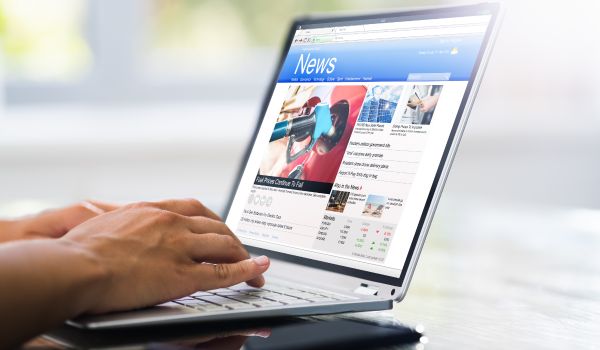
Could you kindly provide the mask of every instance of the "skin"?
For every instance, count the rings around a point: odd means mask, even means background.
[[[151,203],[140,203],[119,207],[97,202],[88,202],[16,221],[0,221],[0,235],[4,241],[0,246],[0,280],[2,285],[11,288],[0,288],[0,313],[3,321],[0,330],[0,349],[15,346],[40,333],[79,315],[126,310],[154,305],[191,294],[196,291],[225,287],[246,281],[250,285],[260,287],[265,283],[262,273],[269,267],[269,259],[265,257],[250,258],[238,239],[215,214],[195,200],[176,200]]]
[[[433,96],[428,96],[422,99],[420,104],[422,112],[426,113],[435,109],[439,99],[439,95],[435,95]]]
[[[27,217],[16,220],[0,220],[0,244],[7,242],[19,240],[27,240],[45,238],[60,238],[76,226],[98,215],[120,208],[116,205],[97,201],[84,201],[79,203],[63,208],[49,210]]]
[[[426,113],[435,109],[436,106],[439,99],[439,93],[438,95],[428,96],[420,99],[415,96],[410,96],[409,100],[408,100],[407,104],[410,108],[414,109],[418,106],[420,106],[422,112]]]
[[[421,99],[414,95],[412,95],[409,98],[408,102],[407,100],[407,106],[413,109],[416,109],[421,103]]]

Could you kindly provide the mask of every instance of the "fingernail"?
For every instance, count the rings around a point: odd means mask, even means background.
[[[253,259],[256,264],[260,266],[265,266],[269,264],[269,258],[266,256],[262,255],[254,258]]]

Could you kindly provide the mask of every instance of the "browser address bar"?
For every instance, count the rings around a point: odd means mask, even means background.
[[[470,34],[484,33],[487,28],[487,24],[475,24],[477,25],[457,26],[445,26],[434,28],[405,29],[397,30],[392,30],[365,32],[354,32],[346,34],[333,34],[311,35],[309,40],[305,43],[309,44],[333,42],[345,42],[358,41],[379,40],[437,36],[459,35]]]

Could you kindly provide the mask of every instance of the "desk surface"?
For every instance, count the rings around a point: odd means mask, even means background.
[[[431,348],[575,348],[598,348],[600,344],[600,211],[504,207],[500,205],[486,206],[478,202],[461,202],[458,210],[452,210],[459,204],[442,201],[406,299],[394,308],[395,315],[404,322],[424,324]]]
[[[428,340],[426,348],[543,348],[597,348],[600,344],[600,211],[505,207],[500,205],[487,206],[478,201],[462,201],[458,203],[446,200],[441,203],[413,281],[406,299],[395,307],[393,312],[398,319],[410,325],[423,324]]]

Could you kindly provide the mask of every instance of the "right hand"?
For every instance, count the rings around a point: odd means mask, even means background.
[[[92,301],[84,309],[84,313],[100,313],[130,309],[154,305],[191,294],[197,291],[226,287],[246,281],[253,286],[260,287],[265,284],[262,274],[269,267],[269,259],[265,257],[251,259],[239,240],[216,215],[195,200],[140,203],[126,206],[91,219],[76,227],[60,238],[87,253],[103,270],[107,276]],[[65,268],[77,268],[77,266],[65,266]]]

